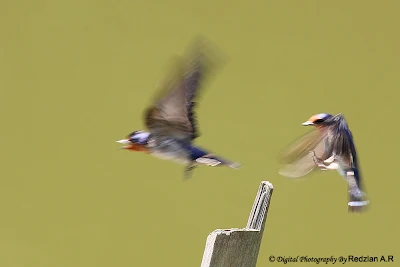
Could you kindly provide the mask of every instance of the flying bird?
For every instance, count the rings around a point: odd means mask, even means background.
[[[342,177],[346,180],[348,187],[348,210],[351,212],[358,212],[363,210],[363,208],[369,204],[366,193],[363,190],[361,173],[354,141],[352,134],[344,117],[341,113],[334,115],[324,113],[320,113],[312,116],[305,122],[301,125],[308,126],[314,126],[314,129],[297,139],[284,150],[281,155],[281,159],[285,166],[281,169],[279,173],[284,176],[293,178],[302,177],[309,173],[315,169],[326,170],[337,170]]]
[[[163,82],[161,92],[155,99],[154,103],[144,111],[144,121],[147,131],[141,130],[134,131],[124,139],[117,141],[119,143],[124,144],[123,149],[148,153],[161,159],[170,160],[185,165],[184,174],[184,178],[191,178],[193,169],[198,165],[217,166],[226,166],[232,168],[239,168],[240,164],[236,162],[232,162],[215,155],[204,149],[194,145],[195,139],[199,137],[198,125],[195,114],[196,101],[204,81],[210,72],[210,57],[207,57],[203,49],[204,42],[198,42],[192,51],[191,55],[186,57],[176,64],[172,70],[176,74],[168,76],[167,82]]]

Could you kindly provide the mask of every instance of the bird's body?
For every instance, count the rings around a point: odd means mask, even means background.
[[[317,167],[321,170],[337,170],[340,175],[345,179],[348,185],[348,192],[349,196],[348,205],[350,211],[358,211],[370,202],[365,200],[366,195],[362,189],[360,169],[356,150],[352,134],[344,118],[340,113],[334,116],[326,113],[321,113],[313,116],[302,125],[314,125],[316,129],[308,133],[293,144],[286,150],[283,156],[285,160],[286,166],[279,172],[283,175],[289,177],[301,177],[312,171]]]
[[[211,154],[204,149],[172,138],[163,140],[158,144],[152,139],[150,133],[143,132],[139,134],[145,134],[149,136],[142,141],[146,143],[144,151],[148,152],[158,158],[166,160],[170,160],[174,161],[178,163],[187,165],[196,162],[200,164],[206,164],[208,163],[216,166],[221,163],[228,164],[228,162],[222,159]],[[206,158],[211,160],[201,160]],[[216,162],[212,162],[213,159]]]
[[[160,159],[166,160],[170,160],[183,165],[187,165],[191,163],[190,156],[190,150],[188,149],[183,145],[178,142],[178,141],[172,139],[170,140],[166,140],[164,141],[156,147],[152,148],[149,149],[150,153],[156,157]]]
[[[207,70],[205,54],[198,50],[196,50],[193,57],[186,61],[186,64],[181,64],[175,69],[176,73],[163,86],[162,94],[158,96],[154,104],[147,109],[144,114],[145,124],[149,131],[134,131],[125,139],[118,141],[119,142],[128,145],[123,148],[138,151],[143,151],[161,159],[173,161],[185,165],[185,177],[190,177],[192,169],[197,165],[220,166],[228,166],[232,168],[238,168],[239,164],[226,161],[194,145],[193,142],[199,135],[194,114],[195,100],[202,82],[205,78]]]

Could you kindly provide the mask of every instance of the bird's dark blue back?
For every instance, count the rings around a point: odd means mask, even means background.
[[[190,154],[191,160],[195,161],[195,160],[204,156],[210,153],[208,153],[208,152],[200,148],[192,146],[189,146],[188,148],[190,152]]]

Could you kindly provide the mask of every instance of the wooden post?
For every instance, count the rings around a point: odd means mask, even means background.
[[[218,229],[209,234],[203,256],[201,267],[256,267],[256,264],[260,247],[266,220],[268,210],[273,190],[273,185],[269,182],[263,181],[260,186],[253,205],[246,228],[242,229],[235,228],[227,229]]]

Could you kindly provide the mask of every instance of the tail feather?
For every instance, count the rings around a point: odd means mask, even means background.
[[[237,162],[232,162],[234,163],[230,163],[227,165],[231,168],[235,169],[239,169],[241,166],[241,164]]]
[[[353,188],[349,190],[349,195],[348,208],[349,212],[361,212],[365,210],[369,203],[369,201],[367,198],[366,194],[357,187],[358,188]]]
[[[360,185],[359,181],[358,172],[353,171],[355,170],[351,170],[346,172],[346,178],[348,185],[348,200],[349,198],[348,203],[349,212],[359,212],[364,211],[366,206],[368,206],[369,202],[369,200],[367,200],[367,196],[365,192],[362,191]]]
[[[223,159],[214,155],[210,154],[209,154],[196,159],[196,162],[202,164],[215,167],[216,166],[227,166],[231,168],[236,169],[240,168],[241,166],[239,163],[235,162],[231,162]]]

